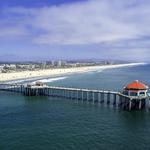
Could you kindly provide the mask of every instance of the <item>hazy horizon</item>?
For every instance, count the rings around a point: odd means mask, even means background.
[[[131,61],[119,59],[115,59],[111,58],[113,59],[103,58],[105,59],[99,58],[64,58],[52,57],[54,58],[50,57],[42,57],[44,58],[38,57],[35,58],[31,57],[19,57],[16,55],[3,55],[5,56],[0,56],[0,63],[9,62],[7,63],[11,62],[9,63],[13,62],[11,63],[16,62],[38,62],[53,61],[68,61],[83,62],[102,62],[107,61],[117,63],[140,63],[145,61],[129,60]]]
[[[150,21],[149,17],[150,11],[150,1],[144,0],[67,0],[53,0],[49,1],[45,0],[26,0],[22,1],[18,0],[6,0],[0,2],[0,10],[1,8],[0,17],[1,17],[0,24],[0,61],[6,60],[7,61],[34,60],[61,59],[92,59],[115,60],[119,60],[135,62],[149,62],[150,55],[149,51],[150,45],[149,35],[150,31]]]

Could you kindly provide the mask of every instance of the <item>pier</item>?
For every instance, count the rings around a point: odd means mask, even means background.
[[[132,93],[134,95],[131,95],[131,91],[129,89],[130,94],[127,94],[127,89],[125,88],[126,89],[122,92],[117,92],[113,91],[89,89],[75,88],[58,87],[52,86],[48,86],[42,83],[39,82],[35,84],[0,84],[0,91],[4,91],[18,93],[22,94],[25,96],[43,96],[56,97],[74,100],[79,100],[83,102],[86,101],[86,102],[90,102],[94,104],[96,103],[98,104],[102,104],[111,105],[115,107],[118,107],[125,110],[131,110],[136,109],[140,110],[145,108],[147,103],[149,103],[149,94],[146,92],[141,95],[137,95]]]

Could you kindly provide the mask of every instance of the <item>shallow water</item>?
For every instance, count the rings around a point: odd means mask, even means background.
[[[131,111],[133,112],[124,111],[113,108],[90,103],[83,103],[78,101],[55,98],[37,97],[26,97],[16,94],[1,92],[0,95],[0,150],[19,150],[17,149],[26,150],[44,150],[48,149],[55,150],[71,150],[69,149],[76,150],[76,149],[85,150],[89,149],[96,150],[127,150],[125,149],[132,150],[134,149],[139,150],[150,150],[150,115],[149,111]],[[51,85],[74,87],[95,88],[99,88],[117,90],[121,90],[124,85],[133,80],[140,80],[150,85],[150,65],[141,66],[119,69],[106,70],[102,72],[95,72],[77,75],[72,75],[65,79],[49,83]]]

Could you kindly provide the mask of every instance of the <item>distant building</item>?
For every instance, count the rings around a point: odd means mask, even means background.
[[[58,67],[61,67],[62,65],[62,61],[60,59],[58,62]]]
[[[52,67],[53,66],[57,66],[57,62],[53,60],[51,62]]]
[[[0,65],[0,73],[4,72],[3,71],[4,65]]]
[[[63,67],[67,65],[66,61],[59,60],[58,63],[58,67]]]
[[[15,67],[17,67],[17,69],[26,70],[26,69],[30,69],[31,67],[31,65],[29,64],[19,64]]]
[[[46,62],[43,62],[41,65],[41,69],[46,69]]]
[[[3,68],[3,69],[8,70],[16,70],[16,64],[5,64]]]

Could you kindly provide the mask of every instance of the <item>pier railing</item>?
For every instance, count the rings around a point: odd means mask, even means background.
[[[41,86],[34,85],[18,84],[0,84],[0,90],[2,91],[6,91],[11,92],[20,93],[26,96],[42,96],[59,97],[69,99],[73,99],[90,102],[94,103],[105,104],[109,105],[112,104],[113,106],[117,106],[120,108],[131,110],[133,108],[137,109],[141,109],[145,107],[146,103],[146,99],[150,97],[149,96],[145,97],[130,96],[122,94],[121,92],[115,92],[115,91],[90,89],[79,88],[75,88],[59,87],[43,85]]]

